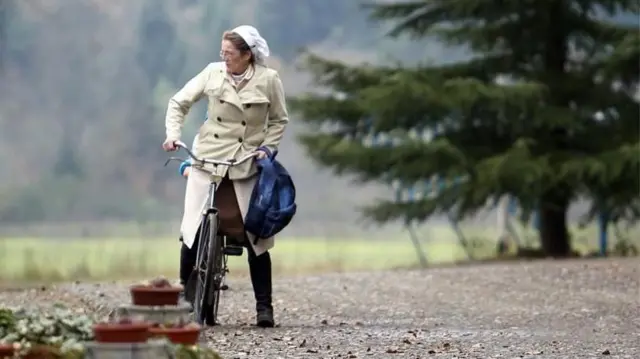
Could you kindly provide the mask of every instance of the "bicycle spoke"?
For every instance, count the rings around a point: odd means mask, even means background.
[[[196,286],[196,294],[194,300],[194,315],[196,320],[199,324],[203,324],[205,322],[206,312],[210,310],[206,302],[208,294],[207,295],[209,284],[206,282],[211,279],[207,279],[208,265],[209,260],[208,257],[210,243],[209,242],[209,233],[210,227],[208,219],[204,218],[198,243],[199,245],[197,257],[197,263],[195,268],[197,281]]]
[[[197,288],[196,303],[194,303],[194,313],[199,324],[213,325],[217,324],[217,317],[222,287],[226,273],[228,272],[227,259],[223,252],[224,244],[224,239],[216,235],[217,229],[215,225],[209,226],[216,221],[215,215],[209,214],[206,219],[206,224],[203,229],[200,238],[197,263],[196,268]]]
[[[208,259],[206,253],[208,253],[209,242],[204,246],[203,251],[204,255],[205,254],[198,265],[198,271],[199,273],[203,273],[206,272],[207,268]]]

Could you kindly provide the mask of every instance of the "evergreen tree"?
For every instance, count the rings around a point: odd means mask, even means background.
[[[639,15],[638,2],[619,0],[416,0],[371,5],[372,17],[380,21],[395,21],[391,36],[408,34],[419,38],[432,37],[449,45],[466,47],[473,55],[464,61],[437,65],[375,67],[366,65],[351,66],[309,55],[306,67],[314,76],[316,84],[332,90],[329,95],[309,94],[294,99],[294,107],[305,121],[315,126],[316,131],[300,138],[312,157],[339,173],[354,173],[363,181],[400,181],[407,183],[426,181],[440,174],[447,184],[434,196],[415,202],[382,201],[365,209],[365,214],[382,223],[396,219],[423,220],[436,212],[451,211],[460,218],[493,203],[506,194],[516,197],[525,215],[538,208],[542,249],[550,256],[562,257],[570,255],[570,241],[566,216],[569,204],[580,197],[592,199],[592,214],[604,210],[616,221],[639,218],[640,163],[638,83],[640,52],[639,27],[610,20],[621,13]],[[368,147],[361,137],[368,131],[375,134],[385,133],[395,140],[393,148]],[[438,128],[432,140],[426,141],[410,136],[411,129]]]

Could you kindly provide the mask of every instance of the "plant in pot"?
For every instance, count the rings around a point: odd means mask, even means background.
[[[57,304],[53,307],[45,312],[37,311],[28,311],[24,309],[4,309],[0,311],[0,343],[10,344],[13,348],[14,352],[27,359],[72,358],[80,357],[84,351],[82,342],[93,339],[91,328],[92,320],[81,312],[71,311]],[[11,350],[5,346],[6,352]]]
[[[149,323],[126,316],[123,316],[106,322],[98,323],[93,326],[93,331],[96,342],[105,343],[145,343],[149,338]]]
[[[148,283],[134,285],[130,287],[130,292],[133,305],[146,306],[159,306],[178,305],[179,299],[179,295],[182,290],[182,286],[172,286],[169,280],[163,277],[159,277],[154,279]]]
[[[170,342],[175,344],[194,345],[197,343],[202,327],[195,323],[191,323],[185,322],[182,318],[176,323],[168,323],[162,324],[158,323],[154,323],[149,330],[152,337],[156,338],[159,337],[166,337]]]
[[[0,359],[11,357],[13,357],[17,349],[16,345],[6,342],[2,341],[7,335],[15,330],[16,318],[12,311],[3,307],[0,311]]]

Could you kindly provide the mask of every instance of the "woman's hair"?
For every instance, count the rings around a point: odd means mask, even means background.
[[[255,62],[255,58],[252,52],[250,47],[242,37],[238,34],[234,32],[230,31],[225,31],[223,34],[223,40],[227,40],[231,42],[236,49],[242,54],[250,53],[251,56],[249,61],[253,64]]]

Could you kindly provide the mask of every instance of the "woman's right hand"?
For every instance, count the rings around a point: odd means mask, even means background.
[[[166,139],[163,144],[162,146],[165,151],[169,152],[176,151],[177,147],[176,149],[175,140],[167,139]]]
[[[182,175],[185,177],[188,177],[190,173],[190,167],[186,167],[184,170]]]

